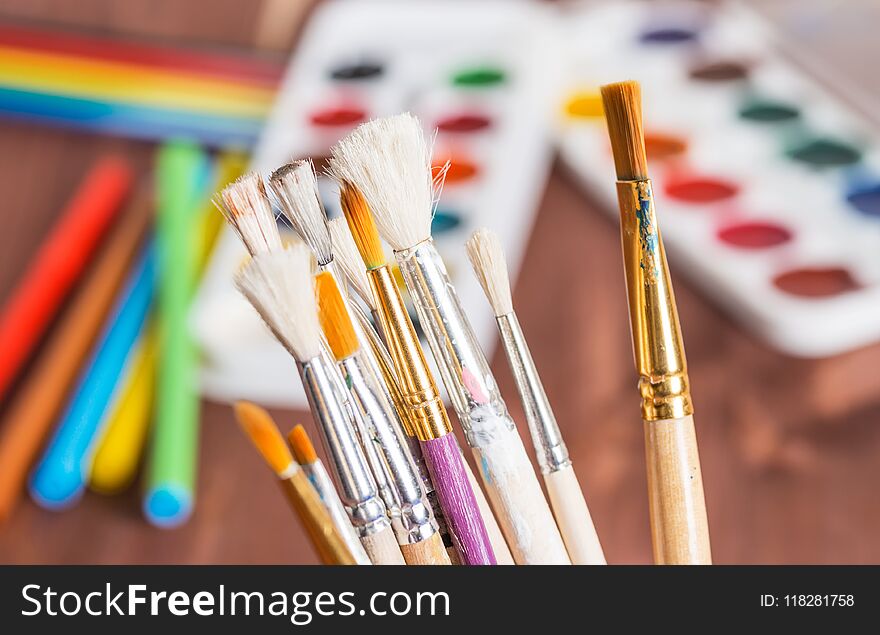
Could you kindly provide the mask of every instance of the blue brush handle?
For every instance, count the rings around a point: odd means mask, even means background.
[[[41,506],[51,509],[60,509],[71,505],[80,497],[86,485],[88,472],[106,410],[111,402],[125,367],[126,362],[146,322],[154,291],[155,281],[155,249],[152,244],[147,246],[114,310],[110,315],[105,331],[56,430],[31,478],[30,491],[32,498]]]

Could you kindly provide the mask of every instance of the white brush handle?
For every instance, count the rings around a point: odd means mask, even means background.
[[[464,468],[485,525],[492,548],[496,558],[497,565],[515,565],[514,560],[503,534],[484,494],[468,462],[463,458]]]
[[[406,563],[399,547],[393,531],[390,526],[380,531],[367,536],[361,537],[361,542],[369,557],[373,565],[405,565]]]
[[[473,449],[490,501],[497,512],[500,525],[516,563],[522,565],[568,565],[570,561],[562,538],[521,440],[516,430],[510,430],[505,426],[497,425],[492,433],[491,442]]]
[[[547,473],[544,477],[552,508],[571,561],[575,565],[605,565],[606,561],[591,515],[573,468],[571,464],[559,470]]]

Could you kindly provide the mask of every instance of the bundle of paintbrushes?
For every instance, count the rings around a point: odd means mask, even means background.
[[[324,561],[361,561],[356,554],[363,551],[373,564],[605,564],[605,559],[572,463],[513,308],[504,254],[496,236],[487,229],[476,232],[466,246],[476,274],[490,302],[525,411],[531,436],[549,497],[549,505],[468,318],[431,237],[431,219],[443,171],[431,170],[430,149],[418,120],[407,114],[365,123],[334,146],[327,171],[338,182],[344,219],[326,220],[312,163],[300,160],[280,167],[266,178],[251,173],[222,191],[217,203],[252,257],[238,271],[235,283],[295,361],[336,482],[334,489],[300,427],[290,435],[294,452],[302,465],[313,465],[310,496],[322,501],[321,519],[291,496]],[[656,539],[672,544],[682,530],[697,538],[702,494],[668,487],[652,502]],[[479,467],[479,481],[470,473],[398,284],[394,266],[399,270],[464,436]],[[649,435],[649,457],[656,446],[652,483],[662,489],[683,473],[670,446]],[[299,471],[285,452],[273,461],[251,425],[247,431],[284,483]],[[329,558],[316,526],[337,532],[347,543],[349,558]],[[690,414],[662,407],[660,394],[645,429],[667,434],[656,421]],[[284,244],[272,208],[280,209],[299,236]],[[672,553],[661,560],[703,560],[700,554]],[[650,311],[666,310],[670,325],[677,322],[670,302]],[[382,239],[393,249],[393,261],[387,260]]]

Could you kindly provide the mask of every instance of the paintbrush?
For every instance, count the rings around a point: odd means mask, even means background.
[[[486,359],[430,235],[434,191],[429,149],[418,120],[410,115],[404,114],[365,123],[334,147],[331,168],[338,179],[356,186],[362,193],[374,215],[380,233],[391,245],[428,341],[469,444],[475,453],[483,481],[517,564],[570,564],[569,558],[560,534],[512,418],[508,413]]]
[[[409,423],[419,440],[424,457],[452,536],[464,564],[495,564],[496,560],[471,486],[464,470],[464,462],[445,410],[391,270],[385,259],[378,233],[366,203],[351,184],[343,183],[341,194],[342,206],[356,245],[366,267],[382,328],[409,417]]]
[[[424,487],[408,449],[392,398],[381,377],[366,360],[348,312],[336,282],[329,272],[321,272],[316,278],[320,320],[331,351],[336,358],[361,414],[363,427],[362,442],[366,445],[375,445],[390,469],[397,498],[396,507],[399,518],[398,542],[408,564],[450,564]]]
[[[664,249],[655,214],[651,182],[648,177],[642,123],[640,85],[630,81],[603,86],[601,91],[616,169],[624,262],[635,359],[639,380],[645,434],[650,517],[655,562],[659,564],[711,564],[711,554],[702,480],[693,419],[693,409],[680,327]]]
[[[274,422],[266,411],[252,403],[240,401],[235,404],[235,413],[241,427],[269,466],[278,477],[281,487],[293,508],[306,528],[313,545],[324,563],[350,565],[356,564],[342,536],[334,524],[315,489],[299,465],[293,458]]]
[[[407,409],[399,387],[392,363],[385,346],[374,329],[367,327],[369,320],[356,304],[349,304],[354,318],[363,325],[362,330],[366,333],[370,347],[379,365],[380,373],[389,389],[403,425],[409,449],[425,486],[448,553],[455,565],[459,554],[455,549],[432,482],[413,428],[409,424]],[[344,218],[337,218],[329,221],[329,225],[335,257],[334,261],[344,273],[350,285],[371,309],[374,324],[380,323],[375,303],[363,263]],[[514,561],[498,524],[481,489],[478,485],[469,464],[465,461],[464,466],[486,526],[498,565],[513,565]]]
[[[328,273],[335,278],[336,271],[326,214],[320,199],[314,167],[310,160],[299,160],[282,165],[270,175],[269,184],[278,206],[296,232],[311,249],[317,261],[319,269]],[[377,485],[379,493],[392,520],[392,525],[401,544],[407,544],[406,531],[401,522],[401,511],[398,505],[399,495],[395,488],[395,476],[373,443],[364,443],[363,448]],[[351,409],[352,424],[360,434],[363,427],[363,417],[357,409]],[[375,368],[376,364],[371,357],[370,351],[366,351],[365,359]],[[356,334],[362,342],[366,337],[360,332]],[[342,386],[342,390],[347,390],[348,386]]]
[[[329,474],[318,456],[312,443],[303,426],[298,424],[288,434],[288,442],[295,458],[318,494],[332,521],[341,534],[350,551],[359,565],[368,565],[372,564],[358,537]]]
[[[312,412],[317,422],[340,485],[340,494],[361,541],[374,564],[405,564],[383,503],[350,419],[351,405],[338,377],[338,370],[323,348],[311,273],[311,255],[307,246],[301,243],[272,252],[257,254],[236,274],[236,286],[251,303],[278,340],[295,359]]]
[[[513,307],[509,277],[503,248],[497,235],[485,228],[474,232],[467,244],[467,252],[475,273],[493,310],[506,355],[522,401],[534,447],[557,523],[559,527],[572,564],[607,564],[587,505],[580,487],[567,449]]]
[[[332,468],[342,489],[342,496],[359,538],[375,563],[377,558],[388,564],[404,563],[395,542],[394,549],[388,548],[388,529],[390,525],[384,503],[377,497],[378,485],[366,465],[366,460],[356,437],[350,417],[352,410],[343,381],[323,343],[317,317],[317,308],[313,295],[308,248],[302,242],[284,251],[262,178],[252,173],[244,176],[223,190],[214,201],[254,259],[263,255],[271,263],[270,255],[288,252],[287,256],[301,254],[308,272],[307,283],[298,290],[307,294],[305,298],[282,296],[281,300],[290,300],[305,316],[305,322],[290,327],[292,315],[280,314],[276,316],[286,328],[293,328],[295,337],[303,331],[307,338],[317,335],[317,342],[307,341],[309,348],[301,353],[311,353],[313,343],[317,351],[314,364],[309,366],[305,375],[303,364],[298,364],[313,413],[322,433],[325,446],[332,459]],[[293,352],[279,337],[279,331],[272,330],[288,351]],[[254,280],[258,284],[262,278],[255,275]]]
[[[295,230],[312,249],[323,272],[316,278],[321,322],[330,348],[355,399],[355,427],[360,431],[366,455],[379,485],[380,492],[392,517],[392,524],[405,558],[412,564],[449,564],[426,493],[406,445],[401,423],[374,352],[367,343],[374,329],[354,317],[352,306],[339,292],[336,280],[336,260],[325,211],[321,203],[313,164],[308,159],[285,164],[273,172],[269,181],[283,212]]]

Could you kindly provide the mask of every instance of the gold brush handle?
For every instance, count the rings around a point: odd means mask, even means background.
[[[649,503],[654,559],[656,564],[711,564],[710,543],[700,464],[692,414],[679,418],[644,422]]]
[[[298,470],[290,479],[281,482],[282,488],[301,519],[321,559],[324,564],[357,565],[349,549],[304,471]]]

